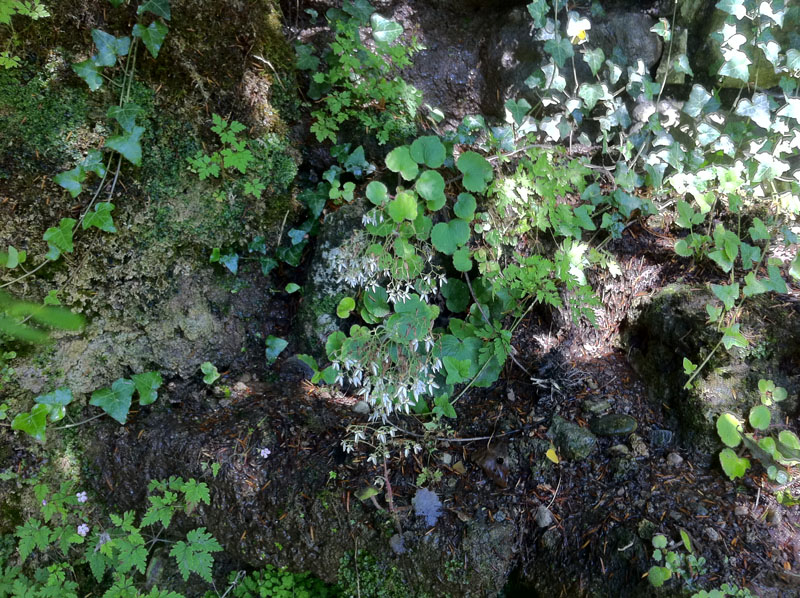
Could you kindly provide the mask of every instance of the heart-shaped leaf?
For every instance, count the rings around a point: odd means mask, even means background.
[[[267,363],[271,364],[275,362],[280,354],[288,345],[288,341],[284,339],[271,335],[267,337],[265,344],[265,355]]]
[[[468,223],[460,219],[456,218],[448,222],[439,223],[434,226],[431,232],[431,240],[435,248],[439,251],[448,255],[453,255],[458,248],[469,240],[470,232],[470,228]]]
[[[414,194],[409,191],[403,191],[398,193],[394,200],[390,201],[387,208],[387,211],[394,222],[398,223],[404,220],[408,220],[413,221],[417,216],[417,200]]]
[[[101,230],[112,233],[118,232],[113,223],[113,219],[110,212],[114,210],[114,204],[107,202],[100,202],[95,205],[94,211],[87,213],[82,225],[83,231],[92,226]]]
[[[133,102],[128,102],[121,106],[110,106],[107,112],[107,117],[115,119],[126,132],[131,132],[136,125],[136,119],[144,110],[140,106]]]
[[[161,373],[154,371],[133,375],[131,378],[138,393],[140,405],[148,405],[153,403],[158,397],[157,391],[163,383]]]
[[[92,393],[90,403],[92,405],[101,407],[105,412],[122,425],[126,423],[128,413],[130,409],[131,401],[135,388],[134,382],[127,379],[121,378],[116,380],[112,383],[111,388],[106,388],[98,390]]]
[[[83,167],[78,166],[70,170],[60,173],[53,178],[54,182],[68,191],[73,198],[80,194],[83,190],[82,183],[86,178],[86,173]]]
[[[386,19],[377,13],[374,13],[369,20],[372,27],[372,35],[374,40],[379,43],[391,44],[394,41],[403,33],[403,29],[401,25],[394,21]]]
[[[446,155],[445,147],[437,136],[423,136],[418,138],[411,144],[410,153],[412,158],[419,164],[423,164],[433,169],[440,168],[444,163]]]
[[[477,206],[475,197],[468,193],[460,193],[454,206],[454,211],[457,217],[469,222],[474,218],[474,213]]]
[[[98,89],[102,86],[103,80],[100,72],[100,68],[91,58],[79,63],[72,64],[72,68],[75,73],[87,83],[91,91],[94,91]]]
[[[46,439],[46,434],[47,416],[50,412],[50,406],[43,404],[37,404],[32,409],[30,413],[19,413],[12,421],[11,427],[15,430],[20,430],[28,434],[38,441],[44,443]]]
[[[413,180],[417,175],[419,170],[417,162],[412,158],[410,150],[408,146],[400,146],[391,151],[387,156],[385,162],[388,168],[393,172],[399,173],[406,180]]]
[[[338,317],[344,319],[348,318],[350,314],[355,307],[355,300],[351,297],[348,296],[341,299],[337,307],[336,312]]]
[[[436,211],[440,209],[445,205],[446,199],[444,192],[445,182],[440,173],[434,170],[426,170],[420,176],[415,185],[416,192],[426,200],[426,204],[429,210]]]
[[[118,38],[99,29],[92,29],[91,35],[98,51],[97,55],[93,57],[94,63],[98,66],[106,66],[110,67],[115,65],[117,57],[127,55],[130,47],[130,38],[126,36]]]
[[[724,472],[728,475],[731,480],[744,476],[750,466],[750,461],[745,458],[739,458],[733,450],[727,448],[722,450],[719,456],[720,462]]]
[[[468,151],[459,156],[456,166],[463,175],[463,184],[466,189],[473,192],[483,192],[493,177],[493,170],[491,165],[484,157],[477,153],[472,151]]]
[[[135,37],[140,37],[153,58],[157,58],[165,38],[168,32],[168,27],[159,21],[153,21],[146,29],[138,24],[134,25],[132,33]]]
[[[132,130],[122,135],[113,137],[106,140],[105,146],[110,148],[118,152],[125,158],[133,164],[137,166],[141,165],[142,151],[140,141],[141,136],[145,131],[144,127],[134,126]]]
[[[48,242],[48,246],[57,250],[59,255],[61,252],[70,253],[74,250],[73,239],[73,234],[76,221],[71,218],[62,218],[59,223],[58,227],[52,227],[48,228],[42,238]]]
[[[169,0],[148,0],[140,5],[137,10],[137,14],[140,15],[149,12],[170,21],[171,16]]]
[[[771,419],[771,413],[768,407],[761,405],[757,405],[749,412],[749,421],[752,427],[759,430],[766,430],[769,426]]]
[[[767,95],[763,93],[754,93],[752,101],[746,98],[742,98],[739,102],[735,111],[738,115],[748,117],[760,127],[768,130],[772,122],[769,103]]]

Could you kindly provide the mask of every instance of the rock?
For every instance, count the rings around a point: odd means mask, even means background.
[[[650,434],[650,443],[652,447],[656,449],[668,447],[672,442],[674,435],[671,430],[652,428]]]
[[[372,411],[368,403],[363,400],[359,400],[353,407],[353,411],[358,414],[367,415]]]
[[[609,448],[609,454],[615,457],[628,457],[631,453],[630,449],[626,446],[622,444],[618,444]]]
[[[638,11],[617,11],[609,13],[605,19],[593,19],[592,28],[588,33],[590,46],[602,48],[607,57],[612,57],[616,47],[618,53],[625,57],[629,64],[635,64],[637,59],[641,59],[648,70],[657,64],[662,55],[663,47],[661,39],[649,29],[656,23],[653,18]]]
[[[734,512],[737,517],[742,517],[748,515],[750,511],[749,507],[745,505],[737,505],[735,508]]]
[[[633,453],[634,457],[641,458],[645,458],[649,457],[649,452],[648,448],[646,444],[641,437],[635,434],[631,434],[629,440]]]
[[[568,460],[581,460],[587,457],[594,449],[597,441],[595,436],[592,432],[573,423],[567,421],[557,415],[553,415],[551,426],[547,433],[557,447],[561,455]]]
[[[446,465],[450,465],[452,462],[453,458],[451,454],[447,453],[443,453],[440,458],[441,462]]]
[[[584,412],[593,415],[598,416],[610,410],[612,406],[608,400],[603,399],[601,400],[588,400],[584,401],[581,407]]]
[[[683,462],[683,458],[678,454],[674,452],[672,452],[667,455],[666,459],[669,464],[673,466],[678,466]]]
[[[545,505],[540,505],[537,510],[534,518],[536,523],[539,528],[546,528],[553,524],[554,518],[552,514],[549,509]]]
[[[395,554],[400,555],[404,554],[406,551],[404,544],[404,540],[402,535],[398,534],[395,534],[390,538],[389,543],[391,548]]]
[[[609,436],[626,435],[634,432],[637,428],[637,421],[632,417],[625,414],[608,414],[592,420],[590,426],[592,431],[599,436]]]
[[[712,542],[718,542],[722,539],[720,535],[713,527],[706,527],[704,530],[704,534],[707,539]]]

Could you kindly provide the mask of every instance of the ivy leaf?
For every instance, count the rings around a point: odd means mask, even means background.
[[[602,48],[595,48],[597,49],[587,50],[583,53],[583,59],[587,64],[592,72],[593,76],[596,76],[602,66],[605,59],[605,56]]]
[[[82,183],[87,177],[85,170],[82,166],[77,166],[71,170],[60,173],[53,178],[54,182],[68,191],[73,198],[80,194],[83,189]]]
[[[705,122],[702,122],[697,125],[697,140],[700,144],[702,148],[716,141],[722,135],[716,128]]]
[[[746,83],[749,81],[749,65],[752,63],[744,52],[737,50],[733,50],[728,53],[725,60],[718,73],[720,75],[729,77],[740,80]]]
[[[522,124],[525,118],[531,109],[531,106],[528,101],[521,97],[519,100],[510,99],[505,102],[505,107],[511,115],[514,122],[518,126]]]
[[[76,220],[69,218],[62,218],[59,223],[58,227],[51,227],[47,229],[43,236],[43,240],[47,241],[52,253],[55,252],[55,258],[51,258],[49,253],[47,259],[56,259],[63,252],[70,253],[74,250],[73,239],[73,234]]]
[[[138,7],[137,11],[137,15],[140,15],[146,12],[149,12],[170,21],[171,16],[169,0],[148,0]]]
[[[157,58],[164,40],[168,32],[168,27],[159,21],[154,21],[146,29],[138,24],[134,25],[132,33],[135,37],[141,38],[153,58]]]
[[[425,170],[415,184],[415,188],[419,195],[426,200],[426,204],[429,210],[436,211],[440,209],[445,205],[446,199],[444,192],[445,182],[440,173],[435,170]]]
[[[453,255],[458,247],[464,244],[469,240],[470,234],[470,228],[468,223],[460,219],[456,218],[448,222],[439,223],[434,226],[431,232],[431,242],[437,250],[448,255]]]
[[[748,343],[747,339],[740,333],[740,324],[737,323],[723,329],[723,337],[722,342],[726,349],[729,350],[734,346],[742,348],[746,347]]]
[[[403,27],[396,22],[385,18],[375,12],[370,18],[370,22],[372,29],[372,36],[375,41],[379,43],[390,44],[398,38],[403,32]]]
[[[82,225],[83,231],[92,226],[104,231],[112,233],[118,232],[113,223],[111,213],[114,209],[114,204],[107,202],[100,202],[95,205],[94,212],[89,212],[84,219]]]
[[[794,119],[795,121],[800,122],[800,98],[787,98],[785,104],[777,111],[776,116]],[[799,63],[796,70],[800,70],[800,65]]]
[[[139,405],[146,405],[152,404],[158,397],[157,391],[164,382],[160,373],[155,371],[132,375],[131,378],[139,397]]]
[[[471,194],[467,193],[460,193],[454,206],[454,213],[460,218],[468,222],[472,220],[477,206],[475,197]]]
[[[378,181],[371,181],[366,188],[366,195],[370,202],[377,206],[380,206],[384,204],[388,198],[388,189],[384,184]]]
[[[721,450],[719,457],[722,468],[731,480],[744,476],[750,466],[750,461],[745,458],[739,458],[734,451],[729,448]]]
[[[177,542],[170,551],[170,556],[175,558],[183,580],[186,581],[192,572],[196,573],[204,580],[211,584],[212,579],[211,575],[213,560],[212,553],[221,551],[222,547],[206,530],[206,528],[202,527],[189,532],[186,537],[187,542],[181,541]]]
[[[230,252],[219,256],[219,263],[223,264],[232,274],[236,274],[238,271],[238,267],[239,255],[234,252]]]
[[[746,8],[744,5],[744,0],[721,0],[714,6],[720,10],[736,17],[737,20],[741,20],[746,14]]]
[[[92,59],[97,66],[110,67],[115,65],[117,57],[127,55],[130,47],[130,38],[126,36],[118,38],[99,29],[92,29],[91,34],[97,48],[98,52]]]
[[[105,146],[110,148],[116,151],[137,167],[141,164],[142,152],[140,141],[141,136],[145,131],[144,127],[134,126],[132,130],[123,135],[113,137],[105,141]]]
[[[38,441],[44,443],[46,439],[46,419],[50,411],[49,405],[36,404],[29,413],[26,412],[17,414],[11,424],[12,429],[16,430],[20,430],[28,434]]]
[[[574,56],[574,51],[572,45],[568,39],[564,38],[557,39],[551,39],[544,43],[544,50],[553,57],[553,59],[558,66],[563,68],[566,60]]]
[[[491,165],[484,157],[477,153],[472,151],[468,151],[459,156],[456,166],[463,175],[463,185],[468,191],[477,192],[483,192],[493,176],[493,170]]]
[[[712,96],[702,85],[696,84],[693,86],[688,100],[683,107],[683,111],[692,118],[696,118],[701,112],[704,106],[708,103]]]
[[[772,122],[771,118],[769,102],[766,94],[762,93],[755,93],[753,97],[752,101],[746,98],[742,98],[739,102],[736,108],[735,113],[741,116],[745,116],[749,118],[759,126],[768,130]]]
[[[90,403],[92,405],[101,407],[106,413],[123,425],[126,423],[127,417],[130,407],[132,398],[135,388],[134,382],[127,379],[121,378],[116,380],[112,383],[111,388],[106,388],[98,390],[92,393]]]
[[[418,175],[418,166],[416,161],[412,158],[410,150],[408,146],[400,146],[391,151],[387,156],[385,162],[388,168],[393,172],[399,173],[406,180],[413,180]]]
[[[413,193],[408,191],[404,191],[397,194],[394,200],[390,201],[387,208],[387,211],[394,222],[398,223],[404,220],[413,221],[417,216],[417,200]]]
[[[739,283],[735,283],[731,285],[720,285],[712,284],[711,286],[713,294],[722,301],[728,311],[729,310],[733,309],[736,301],[739,297]]]
[[[106,168],[103,162],[103,154],[98,150],[90,150],[85,158],[80,165],[83,167],[86,172],[93,172],[101,177],[106,175]]]
[[[584,100],[586,108],[591,111],[595,106],[599,100],[605,96],[605,90],[600,84],[592,84],[582,83],[578,91],[579,97]]]
[[[50,393],[38,396],[33,400],[38,404],[47,405],[51,422],[59,421],[64,418],[66,411],[66,406],[73,401],[73,396],[71,390],[66,387],[61,387]]]
[[[750,297],[768,292],[770,289],[761,281],[757,279],[754,272],[749,272],[744,279],[746,284],[743,290],[744,297]]]
[[[288,342],[284,339],[270,335],[266,340],[265,356],[268,364],[271,364],[275,362],[282,351],[288,346]]]
[[[695,76],[691,68],[688,58],[685,54],[680,54],[675,60],[673,64],[673,69],[678,73],[687,74],[693,77]]]
[[[411,144],[410,151],[411,157],[419,164],[423,164],[433,169],[440,168],[444,163],[446,155],[445,147],[437,136],[423,136],[418,138]]]
[[[545,27],[547,13],[550,9],[547,0],[534,0],[526,6],[533,20],[535,27],[540,28]]]
[[[107,116],[117,121],[125,132],[131,132],[136,125],[136,118],[145,110],[134,102],[128,102],[121,106],[110,106],[107,112]]]
[[[91,58],[79,63],[72,64],[72,68],[75,73],[87,83],[91,91],[95,91],[102,86],[103,80],[98,66]]]

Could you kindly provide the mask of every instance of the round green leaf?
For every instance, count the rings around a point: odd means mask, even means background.
[[[383,183],[376,181],[371,181],[366,188],[366,195],[370,202],[377,206],[383,205],[388,198],[388,189]]]
[[[456,278],[449,278],[446,283],[442,286],[442,294],[446,299],[446,305],[447,309],[454,313],[459,313],[464,311],[469,303],[470,297],[469,290],[466,284],[462,281]]]
[[[394,200],[389,202],[387,210],[393,221],[397,223],[407,220],[414,221],[417,216],[417,200],[415,195],[409,191],[404,191],[397,194]]]
[[[778,436],[779,441],[788,447],[795,450],[800,450],[800,439],[798,439],[797,435],[792,432],[788,430],[782,430]]]
[[[675,253],[682,257],[691,257],[693,253],[688,244],[685,240],[679,240],[674,244],[674,249]]]
[[[758,405],[751,410],[749,416],[749,421],[752,427],[760,430],[764,430],[768,428],[771,420],[771,413],[768,407],[762,405]]]
[[[667,538],[662,534],[658,534],[653,537],[651,541],[654,548],[661,549],[666,548],[667,544]]]
[[[348,296],[343,298],[339,303],[337,307],[336,312],[338,317],[343,319],[347,318],[355,307],[355,302],[353,298]]]
[[[461,272],[469,272],[472,268],[472,261],[470,258],[470,249],[463,247],[454,252],[453,257],[453,262],[455,269]]]
[[[661,587],[665,582],[671,578],[672,574],[671,570],[667,568],[654,565],[650,569],[648,573],[648,579],[653,587]]]
[[[439,223],[432,228],[431,235],[431,240],[435,248],[439,251],[448,255],[453,255],[457,248],[468,241],[470,234],[469,224],[462,220],[458,219],[454,219],[446,223]]]
[[[445,204],[446,200],[444,192],[445,182],[442,176],[436,170],[425,170],[416,182],[415,187],[420,196],[427,200],[427,206],[429,210],[436,211],[442,208]]]
[[[473,219],[475,210],[477,206],[475,197],[471,194],[467,193],[460,193],[454,207],[455,214],[466,221],[470,221]]]
[[[388,168],[393,172],[399,173],[406,180],[412,180],[418,175],[418,166],[411,156],[410,150],[408,146],[400,146],[391,151],[387,156],[385,161]]]
[[[326,354],[329,359],[335,359],[347,338],[345,334],[341,331],[337,331],[328,336],[326,343]]]
[[[491,164],[484,158],[475,152],[469,151],[461,155],[458,159],[456,164],[458,169],[463,175],[463,183],[465,188],[470,191],[477,192],[481,192],[485,190],[488,183],[492,180],[493,172]]]
[[[732,448],[738,446],[741,441],[741,423],[732,413],[724,413],[717,419],[716,426],[719,435],[724,444]]]
[[[728,475],[731,480],[744,476],[747,470],[750,466],[750,461],[745,458],[739,458],[734,451],[728,448],[722,450],[719,456],[720,462],[724,472]]]
[[[11,426],[13,430],[20,430],[28,434],[38,441],[45,442],[46,422],[47,416],[50,410],[50,406],[45,404],[36,404],[32,409],[30,413],[19,413],[13,420]]]
[[[445,147],[437,136],[425,136],[417,138],[412,144],[410,151],[413,159],[420,164],[424,164],[430,168],[439,168],[444,164],[446,153]]]
[[[772,393],[772,397],[774,401],[779,402],[784,401],[787,397],[787,390],[783,387],[776,387]]]
[[[275,362],[280,354],[286,347],[289,342],[281,338],[270,335],[266,338],[265,345],[265,356],[268,364],[271,364]]]

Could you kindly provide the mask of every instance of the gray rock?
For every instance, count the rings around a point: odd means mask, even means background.
[[[364,415],[368,414],[372,411],[369,405],[366,401],[360,400],[353,407],[353,412]]]
[[[630,456],[631,451],[628,447],[622,444],[618,444],[609,448],[609,454],[615,457],[626,457]]]
[[[597,441],[595,436],[592,432],[573,423],[567,421],[557,415],[553,415],[551,427],[548,431],[548,436],[552,438],[560,453],[568,460],[581,460],[585,458],[594,450]]]
[[[737,505],[735,508],[734,512],[736,516],[741,517],[748,515],[750,511],[748,506],[744,505]]]
[[[395,554],[400,555],[404,554],[406,551],[404,544],[404,540],[402,535],[398,534],[395,534],[390,538],[389,543],[391,548]]]
[[[720,535],[713,527],[706,527],[704,531],[705,537],[712,542],[718,542],[722,539]]]
[[[542,505],[538,507],[535,516],[535,522],[539,528],[544,528],[548,527],[553,524],[554,518],[552,514],[546,506]]]
[[[666,459],[669,464],[673,466],[678,466],[683,462],[683,458],[678,454],[674,452],[672,452],[667,455]]]
[[[603,399],[601,400],[588,400],[583,402],[582,406],[582,410],[586,413],[597,416],[601,415],[611,409],[611,403],[607,400]]]
[[[634,418],[626,414],[612,413],[600,417],[593,420],[590,425],[592,431],[599,436],[609,436],[626,435],[634,432],[637,428],[637,423]]]
[[[650,433],[650,444],[654,449],[665,448],[669,446],[672,443],[674,435],[672,431],[664,429],[653,428]]]

